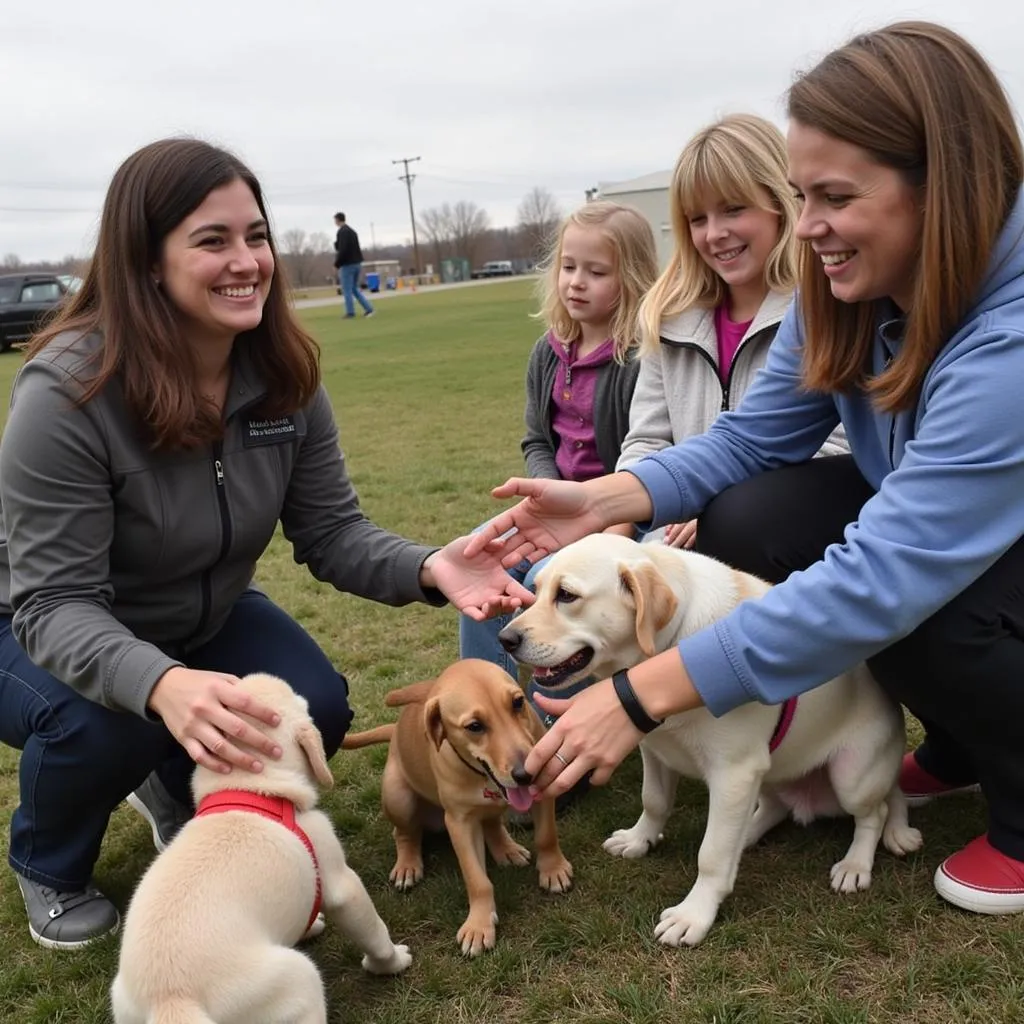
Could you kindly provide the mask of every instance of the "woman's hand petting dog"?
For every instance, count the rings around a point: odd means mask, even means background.
[[[281,749],[274,741],[234,713],[241,712],[274,727],[281,721],[278,712],[257,700],[237,685],[238,676],[177,666],[164,673],[152,691],[148,703],[150,709],[161,718],[168,729],[195,762],[211,770],[226,774],[236,767],[253,772],[262,772],[263,764],[251,751],[235,744],[242,744],[275,759],[281,757]]]
[[[559,716],[530,752],[525,763],[525,770],[534,777],[533,790],[541,797],[554,798],[572,788],[588,771],[593,770],[592,783],[599,786],[607,783],[615,769],[640,742],[644,736],[631,722],[613,688],[611,680],[605,679],[566,699],[553,699],[538,693],[533,698],[543,711]]]

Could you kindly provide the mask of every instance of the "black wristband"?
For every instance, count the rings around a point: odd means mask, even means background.
[[[612,681],[615,692],[623,708],[636,728],[643,733],[649,733],[663,723],[651,718],[643,708],[628,678],[626,670],[622,669],[613,674]]]

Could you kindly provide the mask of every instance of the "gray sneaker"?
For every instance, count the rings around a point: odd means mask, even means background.
[[[168,846],[182,826],[192,817],[191,809],[179,802],[170,795],[155,772],[151,772],[144,782],[132,793],[127,797],[127,803],[147,820],[151,826],[154,844],[159,853]]]
[[[28,918],[31,937],[41,947],[57,950],[81,948],[99,939],[117,932],[120,921],[118,910],[99,890],[92,886],[77,892],[60,891],[17,875]]]

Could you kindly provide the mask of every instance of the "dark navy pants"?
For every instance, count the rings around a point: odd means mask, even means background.
[[[188,785],[194,764],[161,722],[149,722],[133,714],[113,711],[86,699],[32,663],[12,635],[10,616],[0,616],[0,741],[22,751],[19,768],[20,803],[12,816],[9,861],[16,873],[62,890],[81,889],[90,879],[111,811],[155,769],[171,794],[184,803],[192,803]],[[308,701],[312,718],[321,732],[328,758],[336,752],[351,720],[347,683],[308,633],[264,595],[250,589],[238,600],[221,631],[210,641],[181,659],[190,667],[238,675],[262,671],[282,677]]]
[[[925,726],[926,740],[916,753],[922,767],[950,784],[979,783],[989,805],[989,842],[1009,857],[1024,861],[1024,544],[1022,538],[973,583],[911,633],[869,659],[868,664],[883,689],[912,712]],[[849,456],[838,456],[767,472],[724,491],[710,503],[699,519],[696,549],[776,584],[819,560],[829,544],[842,541],[845,527],[858,518],[861,507],[874,493]]]

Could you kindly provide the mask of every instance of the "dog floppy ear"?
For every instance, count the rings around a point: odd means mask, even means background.
[[[299,725],[296,731],[295,738],[306,757],[315,778],[322,788],[331,788],[335,783],[327,762],[320,732],[311,721],[307,720]]]
[[[446,736],[439,697],[433,697],[426,704],[424,710],[424,722],[427,734],[434,743],[436,748],[440,748]]]
[[[678,606],[677,598],[668,584],[652,563],[644,563],[634,567],[620,564],[620,578],[623,584],[633,595],[636,607],[636,633],[639,646],[648,658],[658,653],[655,646],[656,635],[672,618]]]

